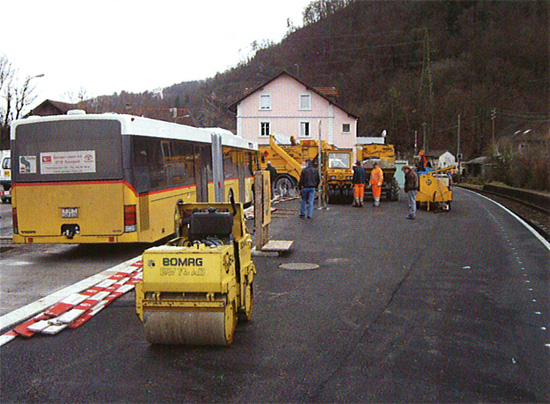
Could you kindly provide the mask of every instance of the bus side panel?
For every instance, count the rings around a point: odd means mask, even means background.
[[[174,214],[176,210],[176,206],[179,201],[186,203],[193,203],[197,202],[196,186],[192,186],[181,189],[153,193],[139,198],[148,198],[149,220],[149,230],[141,232],[139,239],[142,242],[150,242],[155,241],[173,234],[175,229]],[[144,208],[145,204],[140,204],[140,209]],[[141,228],[141,223],[138,223],[138,228]],[[139,217],[143,215],[140,210]]]
[[[13,206],[17,209],[19,232],[20,236],[35,237],[62,237],[62,225],[78,225],[80,233],[75,235],[70,241],[74,243],[86,242],[84,238],[94,236],[118,236],[124,232],[123,186],[122,182],[92,182],[90,183],[66,183],[16,184],[16,199]],[[66,218],[62,217],[62,209],[72,209],[70,216]]]
[[[236,202],[242,202],[241,197],[239,180],[240,179],[237,178],[233,179],[228,179],[224,181],[225,196],[224,194],[225,201],[229,201],[229,194],[232,189],[233,193]]]

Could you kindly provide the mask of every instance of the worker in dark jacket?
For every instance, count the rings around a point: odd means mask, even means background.
[[[353,175],[352,182],[354,185],[354,200],[351,206],[359,207],[363,207],[363,202],[366,179],[366,171],[361,165],[360,161],[356,161],[355,165],[353,169]]]
[[[302,189],[302,195],[300,217],[303,218],[303,217],[312,218],[314,206],[315,191],[318,186],[320,182],[318,171],[312,166],[312,162],[308,159],[306,162],[306,168],[303,169],[301,174],[298,186]],[[307,212],[305,211],[307,206]]]
[[[275,186],[275,182],[277,175],[277,170],[272,166],[271,161],[268,161],[266,170],[270,173],[271,194],[272,199],[274,196]]]
[[[408,203],[409,211],[407,218],[408,219],[414,220],[416,216],[416,195],[418,191],[419,187],[419,182],[418,175],[408,166],[403,166],[402,169],[405,175],[405,179],[404,190],[407,195],[407,199]]]

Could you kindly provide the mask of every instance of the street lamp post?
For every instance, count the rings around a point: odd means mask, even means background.
[[[16,114],[15,119],[19,119],[21,112],[24,108],[24,107],[32,102],[32,99],[28,101],[28,98],[33,89],[30,88],[30,81],[36,78],[41,78],[45,76],[44,74],[38,74],[36,75],[27,77],[21,90],[21,94],[16,98]]]

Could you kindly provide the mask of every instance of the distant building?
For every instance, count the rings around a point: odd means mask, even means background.
[[[451,166],[456,165],[456,157],[451,153],[447,150],[428,150],[424,152],[427,159],[430,163],[432,167],[436,169],[443,168]]]
[[[81,109],[80,104],[76,104],[68,103],[46,99],[46,100],[29,112],[26,116],[33,116],[31,115],[40,116],[65,115],[70,110]]]
[[[462,174],[467,177],[486,177],[490,169],[490,160],[488,156],[483,156],[464,162],[463,164],[465,168],[464,172]]]
[[[113,109],[97,111],[97,107],[92,111],[86,102],[75,104],[68,103],[46,99],[46,100],[32,110],[27,116],[33,115],[38,116],[65,115],[68,111],[78,109],[86,111],[88,113],[98,113],[110,112],[122,114],[126,114],[154,119],[181,124],[189,126],[197,126],[196,122],[189,110],[182,108],[169,108],[135,107],[129,104],[123,109]]]
[[[247,90],[244,96],[228,107],[236,114],[237,124],[237,135],[257,142],[261,144],[268,144],[270,134],[280,134],[293,137],[298,140],[313,139],[318,139],[320,130],[322,139],[340,148],[352,148],[356,145],[358,117],[347,111],[336,103],[338,92],[334,87],[312,87],[287,72],[283,71],[263,84],[252,90]]]

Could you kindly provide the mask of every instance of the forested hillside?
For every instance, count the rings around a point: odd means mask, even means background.
[[[549,1],[377,1],[315,0],[304,12],[304,27],[297,29],[289,26],[289,32],[281,43],[257,45],[255,54],[232,69],[202,81],[180,83],[164,89],[164,100],[153,99],[150,95],[124,94],[101,98],[101,105],[148,102],[161,103],[169,107],[187,107],[203,126],[221,126],[235,129],[235,117],[226,107],[240,97],[246,89],[259,85],[284,69],[313,86],[335,86],[340,93],[339,104],[359,117],[359,136],[377,136],[386,128],[391,143],[403,154],[412,152],[415,130],[421,142],[425,130],[429,148],[456,150],[458,114],[460,118],[461,149],[469,158],[481,155],[491,141],[492,129],[491,110],[497,109],[494,121],[496,137],[502,136],[522,125],[546,125],[549,119]]]

